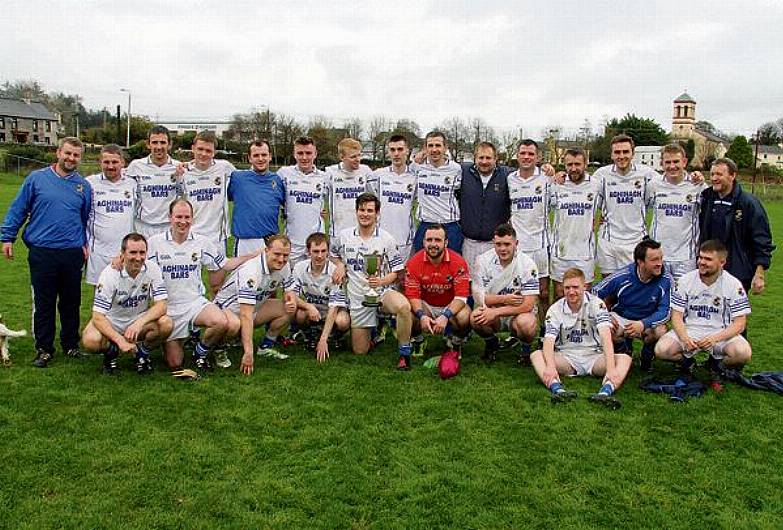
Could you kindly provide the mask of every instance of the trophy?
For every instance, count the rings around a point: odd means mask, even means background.
[[[376,252],[368,254],[362,254],[363,258],[363,270],[366,276],[370,277],[376,275],[380,272],[382,261],[381,263],[382,256]],[[368,289],[365,293],[362,303],[363,307],[376,307],[380,306],[378,291],[368,285]]]

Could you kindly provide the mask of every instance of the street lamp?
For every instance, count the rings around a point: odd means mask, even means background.
[[[126,144],[126,148],[130,147],[130,138],[131,116],[131,91],[125,88],[121,88],[120,91],[129,93],[128,94],[127,122]]]

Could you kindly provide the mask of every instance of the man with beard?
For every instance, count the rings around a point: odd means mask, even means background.
[[[621,269],[605,279],[593,288],[593,293],[603,300],[611,312],[613,338],[615,342],[615,352],[632,354],[633,339],[642,339],[643,343],[641,354],[641,370],[647,372],[651,371],[655,344],[659,338],[666,333],[666,323],[669,319],[670,311],[671,276],[663,271],[663,253],[660,243],[645,237],[634,249],[634,262]]]

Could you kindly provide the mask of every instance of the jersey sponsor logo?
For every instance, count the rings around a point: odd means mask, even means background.
[[[381,197],[385,199],[387,203],[394,204],[403,204],[407,201],[409,201],[413,199],[412,193],[407,193],[395,191],[387,190],[383,190]]]
[[[186,265],[188,264],[172,264],[170,265],[165,265],[161,267],[161,271],[166,274],[169,274],[171,279],[182,279],[190,277],[190,273],[196,271],[199,267],[195,264]]]
[[[663,203],[659,203],[657,208],[664,216],[669,217],[682,217],[691,212],[692,212],[693,208],[692,204]]]
[[[322,196],[321,193],[306,191],[302,190],[298,190],[290,189],[289,196],[294,198],[295,203],[312,204],[314,200],[320,200]]]
[[[220,176],[216,176],[214,180],[215,185],[221,185],[222,183],[222,179]]]
[[[543,197],[539,195],[537,196],[526,196],[511,198],[512,205],[515,205],[517,210],[532,210],[537,204],[541,204],[543,201]]]
[[[706,319],[710,319],[712,314],[718,314],[721,310],[713,305],[701,304],[691,304],[688,308],[690,312],[695,313],[699,318]]]
[[[197,252],[193,252],[191,256],[191,260],[194,262],[198,261],[198,254]]]
[[[176,185],[172,184],[149,184],[145,185],[142,185],[141,190],[144,193],[148,193],[151,197],[156,198],[168,197],[168,195],[176,189]],[[172,175],[172,182],[175,182],[175,179]]]
[[[95,207],[105,209],[105,213],[123,213],[126,207],[130,208],[133,205],[131,200],[103,199],[95,202]]]
[[[218,187],[210,187],[208,188],[204,188],[196,189],[192,190],[189,194],[190,197],[195,199],[196,202],[210,202],[214,200],[215,196],[218,196],[222,194],[222,188]]]
[[[131,196],[131,192],[129,190],[125,190],[124,192],[124,196],[127,198],[130,198]]]
[[[614,198],[617,204],[626,204],[633,203],[636,198],[642,198],[642,191],[627,190],[629,191],[612,191],[608,194],[610,198]]]
[[[146,302],[148,300],[148,296],[145,292],[144,294],[142,294],[131,296],[119,302],[118,305],[125,308],[130,308],[139,306],[142,302]]]
[[[449,187],[444,185],[437,185],[439,184],[420,182],[418,188],[423,191],[424,196],[434,196],[439,197],[441,194],[449,191]],[[448,184],[448,182],[445,183]]]
[[[737,209],[735,213],[735,221],[739,222],[742,221],[743,217],[743,212],[741,209]]]

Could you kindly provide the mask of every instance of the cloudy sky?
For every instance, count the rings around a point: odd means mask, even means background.
[[[654,118],[670,129],[672,99],[686,89],[698,101],[697,118],[710,121],[721,130],[747,134],[763,122],[783,118],[783,3],[779,0],[732,2],[698,1],[474,1],[265,1],[74,1],[2,0],[4,42],[0,49],[0,80],[37,79],[47,89],[81,94],[87,107],[112,109],[128,100],[121,87],[132,90],[133,112],[160,119],[207,118],[222,119],[268,105],[273,111],[291,114],[303,120],[316,113],[332,118],[337,125],[351,116],[366,119],[376,115],[411,118],[427,129],[450,117],[480,117],[500,131],[521,128],[531,137],[552,126],[575,132],[587,118],[596,130],[605,117],[620,117],[627,112]]]

